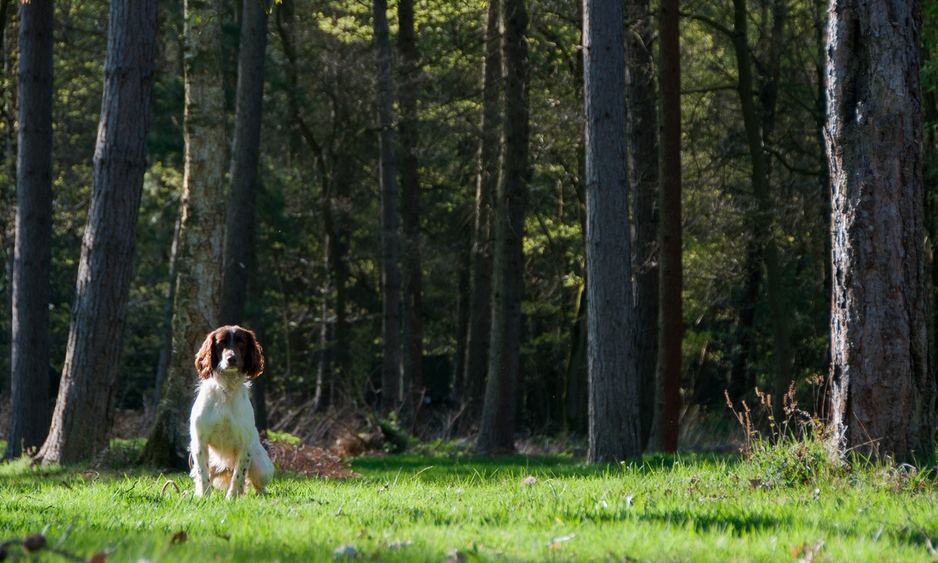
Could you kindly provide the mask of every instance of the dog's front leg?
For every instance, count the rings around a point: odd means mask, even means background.
[[[207,465],[208,453],[207,445],[196,439],[192,441],[190,449],[194,459],[192,471],[192,475],[195,487],[195,496],[200,497],[209,495],[211,491],[209,470]]]
[[[244,489],[247,472],[251,464],[251,455],[250,448],[244,448],[239,455],[225,499],[231,499],[240,495]]]

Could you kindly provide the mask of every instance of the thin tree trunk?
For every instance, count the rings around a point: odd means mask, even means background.
[[[579,434],[585,434],[588,430],[588,386],[587,363],[587,334],[586,313],[588,297],[585,283],[580,290],[570,338],[571,345],[566,368],[565,411],[565,427],[568,432]]]
[[[627,5],[627,18],[634,23],[626,38],[626,83],[629,184],[633,193],[633,271],[635,286],[635,343],[636,371],[639,379],[641,403],[641,441],[643,446],[648,443],[654,411],[654,396],[658,343],[658,254],[657,250],[658,222],[657,200],[658,196],[658,173],[657,114],[655,74],[651,51],[653,35],[652,15],[648,0],[631,0]]]
[[[505,89],[505,119],[502,136],[495,210],[491,332],[488,373],[477,449],[480,453],[493,454],[513,451],[518,405],[518,390],[520,383],[520,361],[524,260],[523,248],[524,222],[527,201],[529,124],[527,28],[528,17],[524,0],[502,0],[500,14],[502,78]]]
[[[678,0],[662,0],[659,16],[659,82],[661,105],[659,175],[660,184],[659,201],[660,222],[659,229],[659,312],[658,357],[655,396],[655,410],[652,426],[651,449],[672,453],[676,450],[679,435],[681,403],[680,390],[682,366],[682,242],[681,175],[681,117],[680,90],[681,80]]]
[[[744,269],[743,286],[737,307],[737,318],[734,337],[735,345],[727,390],[733,402],[737,404],[751,394],[755,387],[755,377],[751,364],[754,353],[755,312],[759,286],[762,276],[762,261],[759,250],[760,246],[754,239],[747,242]]]
[[[177,273],[177,256],[181,225],[181,216],[177,214],[169,256],[168,289],[163,314],[163,324],[160,337],[160,349],[154,387],[153,406],[157,406],[160,402],[169,367],[172,349],[172,319],[175,300]]]
[[[630,234],[628,206],[628,177],[625,146],[626,125],[625,110],[624,8],[621,0],[584,0],[583,33],[586,163],[585,191],[586,199],[586,268],[588,299],[587,318],[588,336],[589,418],[589,443],[588,460],[593,463],[617,461],[641,455],[639,382],[635,369],[634,357]]]
[[[465,373],[467,348],[466,344],[469,328],[470,313],[469,309],[470,293],[470,279],[471,247],[467,238],[467,248],[461,253],[462,257],[458,273],[458,294],[456,318],[457,322],[457,329],[454,362],[453,377],[450,392],[450,398],[456,405],[462,405],[464,400],[465,386],[466,382]]]
[[[17,457],[27,450],[40,446],[47,435],[50,418],[49,376],[50,364],[49,311],[52,224],[52,180],[53,22],[54,4],[52,0],[34,0],[20,6],[18,95],[19,107],[16,177],[17,195],[14,260],[12,285],[11,422],[5,457]]]
[[[218,207],[224,200],[225,143],[223,79],[221,65],[221,6],[219,0],[205,2],[185,0],[185,159],[180,238],[177,259],[178,276],[173,318],[173,342],[170,368],[155,421],[142,456],[142,461],[151,465],[185,468],[188,442],[187,420],[191,401],[190,390],[194,381],[193,358],[205,335],[217,326],[221,288],[221,266],[223,258],[224,210]]]
[[[492,301],[492,220],[498,177],[499,130],[501,125],[500,112],[501,53],[499,23],[500,0],[490,0],[488,4],[482,79],[482,108],[479,143],[471,258],[469,321],[466,346],[465,387],[464,399],[467,404],[467,424],[477,418],[482,405],[485,391],[490,340]]]
[[[421,263],[422,243],[420,231],[420,187],[417,152],[419,143],[417,101],[420,67],[414,20],[414,0],[400,0],[398,4],[398,46],[400,58],[398,93],[401,115],[399,126],[399,136],[401,152],[400,179],[402,203],[401,207],[404,250],[402,257],[403,281],[403,376],[411,423],[415,422],[424,385],[422,371],[423,342],[422,301],[422,267]]]
[[[734,0],[734,26],[733,43],[737,61],[738,77],[737,88],[741,106],[747,142],[752,163],[751,183],[757,209],[751,220],[756,243],[761,246],[766,271],[767,297],[773,330],[773,380],[776,397],[774,403],[776,420],[781,420],[783,404],[781,397],[787,389],[791,378],[792,355],[790,345],[790,308],[783,293],[783,280],[778,248],[772,231],[775,220],[771,195],[769,191],[769,165],[763,146],[764,142],[754,100],[751,56],[748,41],[747,9],[745,0]]]
[[[219,323],[225,325],[243,323],[249,282],[255,271],[255,202],[258,180],[258,167],[263,99],[264,68],[267,28],[267,5],[263,0],[243,0],[238,65],[235,123],[230,174],[231,186],[227,198],[228,206],[226,219],[221,304]],[[255,413],[255,425],[261,430],[268,428],[265,398],[265,378],[258,378],[252,385]]]
[[[388,28],[386,0],[373,0],[373,20],[375,40],[377,97],[377,108],[379,127],[379,166],[381,202],[381,259],[383,308],[382,313],[382,373],[381,410],[386,413],[398,408],[401,398],[401,324],[400,307],[401,303],[400,236],[398,212],[399,195],[397,186],[393,126],[393,89],[391,81],[391,53]]]
[[[920,3],[890,0],[868,3],[855,0],[830,0],[829,9],[827,75],[827,124],[825,132],[832,183],[833,286],[831,336],[831,426],[836,446],[879,456],[888,456],[899,462],[929,459],[935,442],[935,380],[927,365],[927,328],[922,159],[922,124],[919,46],[922,20]]]
[[[89,459],[106,446],[113,417],[113,397],[118,371],[133,261],[135,234],[146,163],[145,155],[150,99],[154,76],[157,28],[157,0],[113,0],[110,4],[104,90],[94,161],[92,196],[83,241],[64,368],[49,436],[37,456],[45,464],[66,463]]]

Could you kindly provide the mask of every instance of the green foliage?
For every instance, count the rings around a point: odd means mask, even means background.
[[[273,442],[283,442],[290,445],[299,445],[301,442],[300,438],[293,435],[287,432],[279,432],[271,430],[267,430],[266,435],[267,439]]]
[[[361,558],[388,561],[440,561],[456,551],[468,560],[599,560],[790,561],[818,545],[814,560],[929,561],[934,557],[928,550],[938,539],[938,516],[933,509],[938,498],[933,480],[921,488],[897,487],[897,479],[874,468],[854,471],[851,479],[771,489],[749,486],[750,467],[734,457],[650,457],[631,465],[590,467],[568,457],[514,457],[495,460],[409,456],[363,458],[352,465],[363,477],[344,482],[279,475],[264,498],[251,495],[230,503],[219,496],[194,500],[188,475],[33,468],[22,462],[0,465],[0,540],[43,532],[50,543],[84,558],[108,550],[110,560],[256,561],[260,560],[327,561],[338,546],[352,545]]]

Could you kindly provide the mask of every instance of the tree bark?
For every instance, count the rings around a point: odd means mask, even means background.
[[[267,29],[267,5],[263,0],[243,0],[239,49],[235,123],[230,174],[231,185],[227,199],[228,203],[225,231],[221,303],[219,322],[224,325],[244,323],[244,310],[248,295],[248,285],[255,271],[255,200],[258,187],[258,168],[263,101],[264,69]],[[267,428],[264,377],[254,381],[252,388],[255,412],[255,424],[260,431]]]
[[[634,357],[630,233],[628,205],[628,179],[625,145],[626,124],[625,111],[624,9],[620,0],[583,0],[583,37],[586,159],[586,267],[588,302],[589,451],[589,462],[613,462],[641,455],[639,382],[635,369]]]
[[[652,15],[648,0],[631,0],[626,7],[628,20],[634,23],[626,38],[626,85],[629,182],[633,195],[632,212],[634,239],[632,260],[635,288],[634,349],[640,389],[641,439],[643,446],[648,443],[654,411],[654,393],[656,376],[658,341],[658,278],[659,274],[657,245],[658,227],[658,162],[656,85],[651,50],[653,36]]]
[[[184,36],[185,46],[185,157],[180,236],[177,260],[178,277],[173,319],[173,342],[170,368],[155,421],[142,456],[142,461],[151,465],[185,468],[188,442],[187,417],[190,404],[190,390],[194,381],[193,358],[205,335],[217,326],[221,287],[221,266],[223,258],[224,213],[219,207],[224,200],[225,143],[223,79],[221,65],[221,6],[218,0],[206,1],[186,0]]]
[[[373,20],[375,40],[377,97],[376,103],[379,128],[379,164],[381,207],[381,259],[382,281],[382,373],[381,410],[386,413],[399,408],[401,397],[401,315],[400,233],[398,212],[399,202],[393,128],[393,88],[391,80],[391,52],[387,16],[387,0],[373,0]]]
[[[774,406],[776,421],[784,417],[782,397],[787,390],[791,380],[792,354],[790,344],[790,306],[786,301],[783,288],[783,274],[777,245],[774,235],[775,216],[769,186],[769,163],[765,152],[762,128],[766,123],[759,120],[754,99],[751,56],[748,41],[748,32],[746,0],[734,0],[734,29],[733,40],[738,72],[737,90],[740,100],[747,143],[752,164],[751,177],[752,192],[756,203],[756,212],[750,219],[756,243],[760,248],[765,265],[767,297],[773,331],[773,384],[775,396]],[[772,104],[764,104],[764,111],[770,109],[774,115],[774,100]]]
[[[52,174],[53,32],[54,4],[52,0],[35,0],[20,6],[18,95],[19,105],[16,176],[17,180],[17,199],[12,294],[11,403],[11,422],[5,457],[17,457],[27,450],[40,446],[47,435],[51,413],[49,380],[50,362],[49,313],[52,225]]]
[[[927,459],[933,449],[935,433],[935,381],[927,366],[927,329],[922,160],[922,124],[920,70],[921,7],[920,2],[831,0],[829,7],[827,74],[827,121],[825,133],[832,184],[832,248],[833,282],[831,336],[831,428],[837,446],[879,456],[889,456],[899,462]]]
[[[494,207],[494,199],[498,181],[498,163],[500,116],[501,53],[499,23],[500,0],[490,0],[488,5],[482,78],[482,108],[478,154],[473,233],[472,237],[469,312],[469,325],[466,344],[465,389],[464,399],[468,405],[467,420],[476,419],[483,402],[486,383],[490,337],[492,304],[492,218]]]
[[[401,115],[399,126],[399,136],[401,152],[400,175],[403,240],[405,251],[402,255],[403,283],[403,374],[409,414],[412,424],[417,416],[424,385],[422,371],[423,346],[421,237],[420,228],[420,184],[417,153],[419,140],[417,102],[420,68],[415,29],[413,0],[400,0],[398,4],[398,45],[400,60],[398,93]]]
[[[45,464],[66,463],[89,459],[108,444],[108,435],[113,419],[113,393],[117,377],[133,261],[135,234],[146,163],[146,137],[148,128],[150,96],[154,79],[157,26],[157,0],[115,0],[110,3],[104,90],[94,160],[92,195],[83,241],[65,363],[49,436],[37,456]]]
[[[682,366],[682,238],[681,177],[681,139],[679,7],[679,0],[662,0],[659,16],[659,84],[661,104],[659,175],[660,186],[659,199],[660,224],[659,229],[659,308],[658,357],[655,396],[655,410],[652,426],[651,449],[672,453],[676,450],[679,435],[681,403],[680,390]]]
[[[495,211],[491,334],[488,372],[477,449],[480,453],[493,454],[513,451],[520,379],[520,357],[524,261],[523,247],[524,221],[527,202],[529,123],[528,80],[528,55],[526,37],[528,18],[524,0],[502,0],[500,10],[502,79],[505,89],[505,121],[503,126]]]

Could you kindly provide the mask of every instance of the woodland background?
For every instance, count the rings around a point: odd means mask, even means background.
[[[771,132],[767,145],[771,205],[780,270],[780,291],[771,303],[752,225],[758,205],[751,187],[751,162],[741,113],[730,1],[692,0],[681,3],[683,166],[683,327],[681,393],[685,407],[683,445],[714,448],[726,443],[730,427],[724,389],[735,399],[751,396],[754,386],[772,390],[778,352],[772,345],[778,309],[787,315],[792,379],[804,404],[822,410],[823,381],[829,366],[830,274],[830,192],[823,138],[826,1],[751,0],[746,14],[757,110]],[[378,145],[371,5],[357,0],[286,0],[272,7],[268,23],[253,262],[247,264],[249,288],[243,324],[255,329],[267,352],[267,369],[263,378],[269,424],[312,439],[327,434],[312,421],[343,419],[371,409],[381,384],[381,315]],[[528,1],[530,176],[524,244],[524,284],[519,431],[524,435],[583,435],[586,431],[583,208],[583,98],[579,2],[554,0]],[[419,237],[403,244],[404,257],[419,248],[422,293],[424,417],[408,429],[425,438],[451,438],[475,431],[475,413],[465,408],[464,359],[482,95],[480,80],[485,43],[486,3],[473,0],[417,0],[414,6],[418,68],[409,76],[417,96],[416,147],[420,186]],[[161,354],[168,345],[170,270],[183,176],[183,2],[159,2],[159,39],[145,175],[125,334],[114,407],[153,413]],[[87,217],[108,23],[108,2],[59,0],[55,8],[52,291],[50,381],[62,372],[83,229]],[[0,246],[4,264],[0,295],[0,402],[9,398],[11,280],[15,212],[17,3],[3,0],[0,89]],[[922,71],[927,229],[933,246],[938,214],[934,207],[938,168],[938,2],[924,2]],[[233,132],[241,2],[227,2],[222,24],[226,129]],[[349,331],[337,333],[336,307],[341,298]],[[397,38],[396,2],[388,10],[393,45]],[[657,55],[652,33],[649,54]]]

